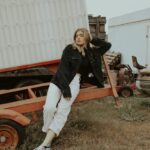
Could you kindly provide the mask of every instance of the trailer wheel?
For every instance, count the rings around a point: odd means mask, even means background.
[[[4,120],[0,120],[0,148],[5,149],[13,149],[20,145],[20,143],[21,145],[25,136],[25,131],[24,127],[15,122],[11,120],[3,119]]]
[[[126,86],[127,87],[122,87],[119,91],[119,95],[125,98],[132,96],[133,96],[133,91],[130,87]]]
[[[22,87],[27,86],[38,84],[42,83],[42,81],[40,80],[28,79],[29,80],[24,80],[19,82],[15,87],[18,88]]]

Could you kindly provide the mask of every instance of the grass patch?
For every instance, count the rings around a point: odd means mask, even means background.
[[[112,97],[108,97],[94,101],[80,103],[73,105],[72,110],[69,116],[68,120],[59,137],[55,139],[52,145],[52,150],[150,150],[150,133],[149,135],[150,128],[150,122],[149,103],[145,103],[150,99],[148,98],[139,98],[134,96],[130,98],[121,98],[123,107],[117,110],[114,106],[114,100]],[[32,125],[27,128],[27,136],[24,144],[17,150],[30,150],[34,148],[41,143],[45,135],[41,132],[42,124],[42,111],[39,116],[41,116],[38,122]]]

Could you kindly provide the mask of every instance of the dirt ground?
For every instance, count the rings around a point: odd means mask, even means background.
[[[113,97],[107,97],[102,99],[98,99],[98,100],[79,103],[73,105],[72,110],[69,116],[68,120],[59,137],[53,141],[52,150],[150,150],[150,97],[139,96],[135,96],[128,98],[119,98],[124,106],[119,109],[114,108],[114,101]],[[40,119],[35,123],[26,128],[26,139],[24,140],[24,144],[19,147],[18,150],[32,150],[41,143],[43,138],[44,138],[45,134],[41,132],[42,122],[42,112],[38,112]]]

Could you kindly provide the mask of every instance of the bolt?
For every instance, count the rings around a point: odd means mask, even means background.
[[[2,143],[6,142],[6,137],[5,136],[1,136],[0,139],[0,143]]]

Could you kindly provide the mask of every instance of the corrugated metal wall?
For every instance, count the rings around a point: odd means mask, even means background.
[[[43,61],[59,59],[61,55],[63,49],[66,45],[72,41],[73,34],[76,28],[81,27],[88,27],[88,19],[86,9],[85,0],[0,0],[0,68],[4,68],[26,64],[29,64]]]

